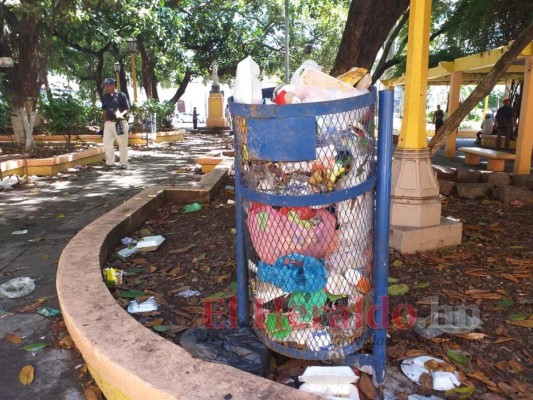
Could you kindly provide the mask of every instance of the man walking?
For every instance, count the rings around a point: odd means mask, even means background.
[[[196,107],[193,107],[192,117],[193,119],[193,129],[196,130],[197,130],[198,119],[198,115]]]
[[[505,136],[505,149],[508,149],[510,140],[514,125],[513,110],[510,104],[510,99],[504,99],[503,106],[498,109],[496,115],[497,134],[496,147],[498,149],[500,149],[501,143],[501,135],[504,134]]]
[[[115,89],[115,81],[111,77],[104,80],[104,87],[106,92],[102,98],[102,105],[104,126],[103,135],[103,141],[106,163],[104,169],[108,170],[112,168],[115,162],[114,145],[115,139],[119,145],[120,162],[121,169],[126,169],[128,165],[128,135],[129,125],[127,121],[126,116],[130,110],[130,106],[127,98],[125,94]]]
[[[435,125],[435,133],[437,133],[437,132],[443,124],[444,117],[444,113],[442,109],[441,111],[440,105],[437,105],[437,109],[434,113],[433,118],[433,122]]]

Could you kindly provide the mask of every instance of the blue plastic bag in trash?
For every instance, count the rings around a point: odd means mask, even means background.
[[[278,287],[287,292],[315,292],[321,289],[326,285],[327,279],[326,269],[323,261],[310,256],[306,256],[298,254],[289,254],[278,259],[274,265],[270,265],[262,261],[259,261],[258,268],[258,277],[261,281],[270,283]]]

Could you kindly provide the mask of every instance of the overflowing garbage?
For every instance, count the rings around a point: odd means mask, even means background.
[[[279,345],[304,351],[321,352],[338,349],[351,344],[366,333],[366,311],[371,305],[373,194],[371,190],[354,191],[357,186],[365,183],[374,174],[374,101],[369,90],[370,80],[367,69],[356,68],[337,78],[327,75],[314,61],[306,61],[295,71],[291,81],[280,85],[270,92],[261,90],[258,65],[249,57],[238,65],[233,102],[254,105],[246,107],[230,103],[236,139],[235,155],[240,173],[240,184],[248,191],[269,199],[264,202],[252,200],[245,194],[242,204],[250,282],[253,296],[255,325],[264,336]]]

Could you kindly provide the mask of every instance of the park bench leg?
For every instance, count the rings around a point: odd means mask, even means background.
[[[470,154],[466,153],[465,156],[465,164],[472,165],[479,165],[481,161],[480,156],[478,155]]]
[[[504,171],[505,167],[505,160],[501,159],[489,159],[488,162],[487,166],[487,170],[498,172],[500,172]]]

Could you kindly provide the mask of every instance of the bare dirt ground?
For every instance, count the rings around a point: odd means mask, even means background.
[[[424,385],[418,387],[418,392],[450,398],[501,399],[524,399],[533,397],[533,292],[532,288],[533,258],[533,206],[520,204],[510,205],[490,200],[473,201],[452,197],[444,201],[443,214],[463,221],[463,242],[459,247],[408,255],[392,251],[390,255],[390,305],[388,363],[397,367],[407,357],[426,354],[447,360],[460,374],[463,390],[453,393],[433,392]],[[201,327],[204,323],[204,301],[209,298],[227,298],[235,294],[235,239],[234,206],[226,204],[228,199],[234,199],[234,190],[224,190],[214,201],[199,211],[185,214],[179,205],[167,204],[147,221],[144,229],[131,235],[137,239],[147,234],[164,236],[166,240],[158,250],[135,255],[125,261],[113,255],[106,266],[122,269],[129,273],[122,284],[110,289],[119,303],[126,308],[133,296],[141,301],[153,295],[161,305],[156,312],[133,315],[137,320],[177,344],[180,333],[190,327]],[[429,316],[432,302],[434,307],[449,307],[452,311],[466,305],[478,311],[483,324],[473,332],[456,334],[443,334],[433,338],[424,338],[408,327],[415,321],[404,306],[400,313],[394,314],[400,304],[410,305],[419,317]],[[283,383],[300,374],[308,363],[276,356],[268,377]],[[362,397],[373,394],[365,376],[359,384]],[[200,295],[187,298],[178,295],[188,289],[200,291]],[[398,396],[407,399],[408,392]]]

